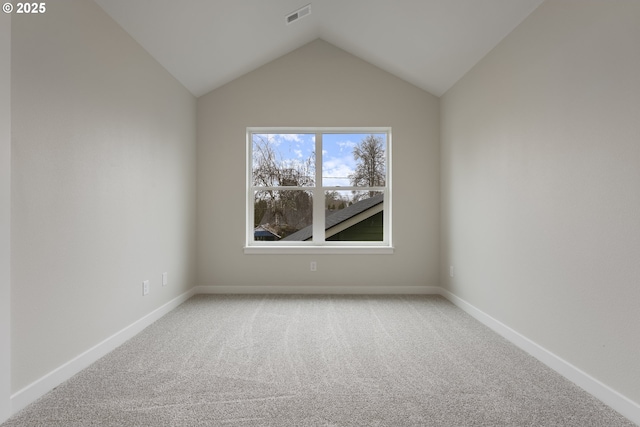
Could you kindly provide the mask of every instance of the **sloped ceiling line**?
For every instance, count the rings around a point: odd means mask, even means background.
[[[544,0],[317,0],[312,3],[312,13],[293,25],[286,25],[285,16],[310,2],[306,0],[187,0],[173,1],[141,0],[95,0],[109,15],[195,96],[200,96],[318,38],[322,39],[437,96],[443,94],[533,11]]]

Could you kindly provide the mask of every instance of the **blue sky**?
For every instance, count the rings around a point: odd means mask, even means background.
[[[370,134],[323,134],[322,158],[323,162],[323,186],[351,186],[348,176],[354,172],[356,165],[352,151],[356,145]],[[281,160],[291,165],[303,162],[310,157],[315,148],[315,134],[272,134],[261,136],[266,137],[279,155]],[[386,141],[386,134],[375,134],[381,137]]]

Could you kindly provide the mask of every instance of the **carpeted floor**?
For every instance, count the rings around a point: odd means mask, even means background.
[[[631,422],[488,329],[440,296],[203,296],[194,297],[96,363],[8,420],[2,427],[27,426],[173,426],[608,426],[634,426]]]

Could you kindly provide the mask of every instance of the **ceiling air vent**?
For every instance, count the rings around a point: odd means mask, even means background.
[[[309,4],[291,13],[286,16],[286,24],[290,24],[310,14],[311,12],[311,4]]]

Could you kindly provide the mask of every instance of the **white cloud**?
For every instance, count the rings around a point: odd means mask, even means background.
[[[278,138],[285,141],[296,142],[301,142],[302,140],[301,135],[297,134],[275,134],[274,137]]]
[[[280,146],[283,141],[282,139],[277,136],[279,135],[269,134],[254,134],[253,137],[254,143],[258,141],[263,141],[267,143],[269,145],[277,147]]]
[[[341,141],[336,143],[340,149],[340,152],[342,152],[346,149],[348,149],[351,153],[353,150],[353,149],[358,143],[351,141]]]
[[[347,156],[343,157],[335,157],[327,159],[324,159],[323,168],[323,178],[323,186],[350,186],[351,184],[349,179],[349,175],[353,174],[355,169],[355,164],[351,156]]]

